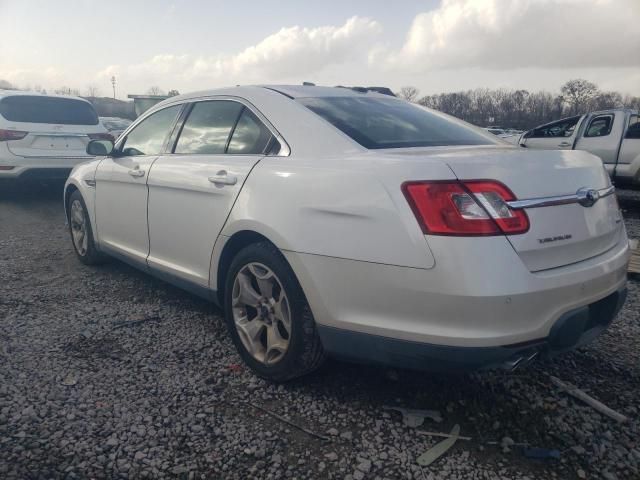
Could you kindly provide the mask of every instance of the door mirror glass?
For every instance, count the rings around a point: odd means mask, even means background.
[[[91,140],[88,144],[86,150],[87,154],[94,156],[105,156],[109,155],[113,151],[114,145],[113,141],[107,140]]]

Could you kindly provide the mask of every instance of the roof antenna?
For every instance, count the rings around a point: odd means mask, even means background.
[[[302,85],[305,86],[316,86],[315,83],[304,81],[303,81]]]

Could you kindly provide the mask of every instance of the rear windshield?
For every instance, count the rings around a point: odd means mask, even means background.
[[[471,127],[446,116],[394,98],[383,98],[347,96],[349,97],[320,97],[298,98],[299,102],[329,122],[361,145],[369,149],[398,148],[430,146],[465,145],[490,145],[496,143]]]
[[[6,120],[18,122],[78,125],[98,125],[98,119],[97,115],[91,104],[80,100],[64,98],[19,95],[3,98],[0,102],[0,113]]]

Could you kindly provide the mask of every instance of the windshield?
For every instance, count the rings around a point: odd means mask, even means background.
[[[296,99],[302,104],[329,122],[363,146],[369,149],[398,148],[429,146],[468,145],[490,145],[496,143],[472,127],[452,118],[407,102],[392,98],[346,96],[344,97],[309,97]]]

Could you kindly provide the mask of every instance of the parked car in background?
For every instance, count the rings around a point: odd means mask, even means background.
[[[125,131],[132,122],[131,120],[117,117],[99,117],[99,119],[102,124],[113,136],[116,139]]]
[[[519,136],[522,132],[517,130],[511,129],[504,129],[500,127],[486,127],[485,130],[494,135],[512,144],[516,144]]]
[[[519,138],[519,146],[535,149],[584,150],[594,154],[601,158],[605,167],[614,180],[623,183],[640,186],[640,124],[638,111],[626,109],[617,109],[590,113],[585,115],[570,117],[540,126],[526,132]]]
[[[429,370],[465,370],[501,366],[513,369],[539,356],[562,352],[591,341],[609,325],[624,302],[629,243],[611,182],[598,158],[586,152],[530,151],[507,145],[486,131],[441,113],[386,95],[338,88],[308,86],[259,86],[229,88],[173,97],[147,110],[116,142],[91,141],[88,153],[104,156],[76,167],[67,181],[64,197],[72,245],[80,261],[91,265],[111,255],[220,304],[224,310],[228,330],[243,360],[260,376],[280,382],[313,371],[329,355],[350,360]]]
[[[502,128],[496,127],[486,127],[485,130],[494,135],[500,137],[507,135],[507,133]]]
[[[509,135],[519,135],[523,133],[523,130],[514,129],[512,128],[507,128],[509,129],[504,129],[505,133]]]
[[[85,151],[90,140],[113,140],[112,135],[99,123],[97,115],[91,103],[78,97],[45,95],[20,91],[13,91],[0,90],[0,179],[26,179],[30,178],[45,179],[66,179],[74,165],[91,158]]]

